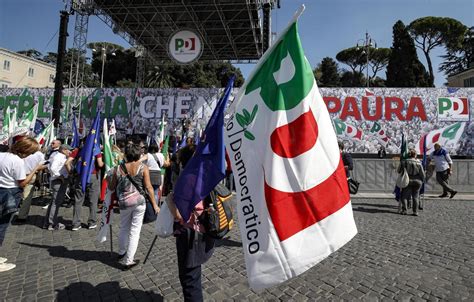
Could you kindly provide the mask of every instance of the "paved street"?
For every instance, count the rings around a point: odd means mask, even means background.
[[[463,200],[435,199],[426,201],[425,209],[419,217],[397,215],[395,201],[391,199],[353,199],[353,207],[359,233],[352,241],[318,265],[302,275],[284,284],[259,293],[248,289],[239,232],[237,228],[232,231],[229,238],[220,242],[214,255],[204,268],[203,284],[205,301],[275,301],[360,300],[373,301],[383,300],[426,301],[448,300],[453,301],[474,301],[474,234],[473,229],[474,201]],[[111,257],[109,242],[98,244],[95,240],[96,231],[84,229],[77,231],[49,231],[41,229],[42,217],[46,211],[39,206],[33,206],[28,224],[10,226],[0,254],[18,265],[14,270],[0,274],[0,301],[182,301],[181,289],[177,275],[177,265],[173,238],[159,239],[147,263],[124,273],[118,267],[115,254]],[[143,260],[153,236],[153,224],[148,224],[143,229],[136,258]],[[61,208],[60,214],[68,223],[72,217],[72,209]],[[113,226],[114,251],[117,251],[117,226]]]

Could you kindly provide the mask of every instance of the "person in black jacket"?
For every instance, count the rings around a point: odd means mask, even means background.
[[[346,174],[346,175],[349,179],[350,175],[350,171],[353,170],[353,162],[352,157],[350,153],[344,152],[344,143],[341,141],[338,142],[338,143],[342,158]]]

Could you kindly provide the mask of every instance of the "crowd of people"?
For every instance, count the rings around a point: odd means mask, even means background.
[[[212,254],[215,241],[202,235],[206,231],[201,227],[194,229],[198,221],[184,221],[173,201],[173,189],[179,174],[193,155],[196,147],[193,139],[187,139],[185,144],[176,153],[171,153],[172,149],[160,151],[160,147],[155,144],[148,146],[141,140],[118,141],[112,148],[113,167],[106,172],[102,152],[94,156],[89,180],[83,190],[81,176],[77,171],[78,158],[84,143],[78,148],[73,148],[59,140],[52,141],[49,146],[42,148],[35,139],[28,137],[16,137],[10,147],[5,146],[0,154],[0,246],[10,223],[23,224],[27,222],[35,188],[45,184],[46,178],[51,196],[41,196],[48,203],[43,222],[43,229],[55,232],[65,230],[76,232],[83,228],[90,230],[97,229],[97,213],[101,211],[101,203],[105,197],[104,188],[114,193],[112,197],[113,205],[120,213],[119,247],[117,259],[121,264],[123,270],[127,270],[139,264],[135,257],[146,210],[149,206],[156,216],[159,212],[162,201],[167,203],[175,220],[175,229],[179,274],[185,300],[190,301],[202,300],[201,275],[201,266]],[[59,221],[66,221],[58,216],[60,207],[69,202],[72,207],[72,220],[68,226]],[[0,273],[15,268],[15,264],[10,262],[5,258],[0,257]],[[87,204],[89,210],[87,223],[82,222],[82,207]],[[202,240],[204,252],[192,246],[196,240]],[[202,202],[196,206],[196,213],[202,212]],[[106,186],[101,184],[105,178]],[[68,206],[63,210],[69,211]],[[196,237],[201,239],[189,240]]]

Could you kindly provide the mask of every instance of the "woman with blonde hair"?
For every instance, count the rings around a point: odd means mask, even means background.
[[[12,145],[9,152],[0,153],[0,246],[2,245],[6,231],[9,225],[11,218],[15,212],[17,212],[19,203],[22,197],[23,188],[29,183],[37,171],[43,167],[42,163],[38,165],[27,176],[25,172],[25,167],[23,159],[39,150],[41,146],[32,138],[23,138]],[[0,272],[6,271],[14,268],[16,264],[6,263],[7,259],[0,257]]]
[[[402,210],[401,214],[406,216],[407,212],[407,203],[410,198],[412,198],[413,202],[412,206],[413,210],[413,215],[418,216],[419,197],[419,193],[423,182],[425,178],[425,173],[422,165],[420,161],[416,158],[417,154],[413,148],[408,151],[408,158],[402,161],[398,171],[400,173],[404,167],[406,170],[409,177],[409,183],[407,187],[403,188],[401,194]]]

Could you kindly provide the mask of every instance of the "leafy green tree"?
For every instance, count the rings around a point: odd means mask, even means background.
[[[452,18],[436,17],[429,16],[417,19],[410,23],[408,27],[410,34],[414,39],[417,47],[423,51],[427,62],[429,73],[429,84],[432,88],[434,85],[434,75],[432,63],[430,56],[430,52],[436,47],[444,45],[448,48],[458,48],[462,43],[467,27],[460,22]]]
[[[362,73],[363,70],[366,65],[366,58],[365,53],[363,48],[357,47],[352,47],[343,50],[339,52],[336,56],[337,60],[342,63],[348,65],[354,74],[358,73]]]
[[[456,74],[468,69],[471,67],[474,67],[474,27],[471,27],[467,32],[460,46],[458,47],[447,47],[447,54],[440,57],[444,58],[444,62],[440,65],[439,71],[443,72],[448,76]]]
[[[41,52],[35,49],[26,49],[28,50],[22,50],[16,52],[18,53],[35,59],[41,60],[43,55],[42,54]]]
[[[44,57],[43,55],[42,61],[46,62],[46,63],[55,65],[57,61],[57,53],[53,52],[48,52]]]
[[[429,76],[421,62],[418,59],[413,40],[409,34],[407,29],[403,22],[399,20],[395,24],[393,28],[393,43],[386,73],[387,77],[386,83],[387,87],[429,87]]]
[[[388,64],[390,56],[391,50],[388,48],[370,48],[369,57],[369,65],[371,69],[372,73],[371,76],[369,73],[369,79],[372,83],[372,79],[376,78],[378,72],[384,69],[385,69]]]
[[[366,80],[364,74],[361,72],[344,71],[341,76],[341,86],[344,87],[364,87],[366,84]]]
[[[180,65],[169,62],[158,66],[154,66],[152,70],[148,72],[145,82],[147,87],[164,88],[178,87],[181,88],[204,87],[225,87],[230,77],[234,74],[236,77],[234,84],[235,87],[239,87],[243,84],[244,80],[240,70],[236,68],[229,63],[215,62],[199,62],[189,65]]]
[[[340,76],[338,72],[338,67],[337,63],[333,59],[329,57],[324,57],[319,67],[319,69],[321,73],[319,84],[321,87],[340,87]]]

